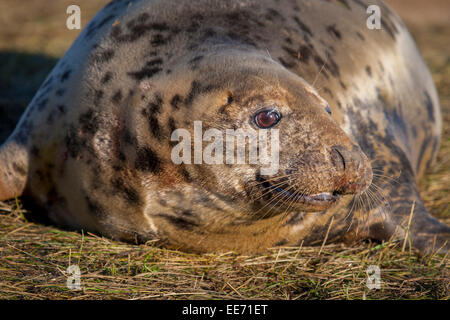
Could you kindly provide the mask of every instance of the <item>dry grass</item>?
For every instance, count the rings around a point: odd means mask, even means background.
[[[154,247],[150,244],[136,246],[94,236],[63,231],[26,222],[20,209],[15,208],[15,204],[9,204],[2,209],[3,214],[0,219],[0,297],[8,299],[142,299],[146,298],[199,299],[397,299],[449,299],[448,258],[436,256],[420,257],[413,253],[400,251],[401,243],[366,244],[350,247],[339,245],[325,245],[319,255],[320,247],[285,248],[269,251],[266,255],[243,256],[232,253],[217,255],[194,255]],[[382,287],[379,291],[366,289],[366,270],[369,265],[378,265],[381,269]],[[67,278],[66,269],[73,264],[79,265],[83,290],[79,291],[68,290],[66,284]]]
[[[270,251],[263,255],[243,256],[232,253],[217,255],[193,255],[154,247],[151,243],[139,246],[117,242],[87,234],[63,231],[59,229],[30,223],[25,220],[19,201],[0,203],[0,298],[7,299],[206,299],[450,299],[450,273],[448,256],[434,256],[421,257],[414,252],[401,252],[402,243],[388,242],[383,244],[363,243],[350,247],[342,245],[326,245],[322,247],[285,248]],[[26,2],[3,0],[0,6],[0,55],[4,54],[0,69],[0,139],[5,136],[32,95],[56,61],[53,57],[61,56],[77,34],[64,29],[65,9],[70,1],[62,0],[49,7],[43,5],[46,1],[30,0]],[[427,208],[436,216],[449,222],[450,218],[449,196],[450,180],[450,39],[450,28],[446,25],[428,26],[421,21],[420,28],[412,24],[411,29],[432,72],[440,93],[444,119],[444,134],[437,164],[420,185]],[[82,291],[70,291],[66,286],[68,266],[77,264],[81,270]],[[369,290],[366,286],[368,265],[378,265],[381,269],[381,290]],[[85,1],[77,1],[82,8],[84,23],[105,1]],[[396,0],[400,9],[403,1]]]

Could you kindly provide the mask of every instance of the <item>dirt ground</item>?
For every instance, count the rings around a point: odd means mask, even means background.
[[[400,250],[401,244],[394,242],[380,244],[363,243],[350,247],[342,245],[326,245],[318,247],[287,248],[256,256],[242,256],[231,253],[220,255],[194,255],[153,247],[151,243],[137,246],[113,241],[88,234],[61,231],[57,228],[30,223],[25,219],[19,200],[0,203],[0,299],[182,299],[446,299],[450,298],[450,270],[447,256],[420,256],[413,252]],[[51,69],[69,47],[80,31],[69,31],[65,26],[67,5],[75,3],[82,8],[82,27],[108,0],[62,0],[54,1],[38,0],[1,0],[0,8],[0,141],[4,140],[13,129],[21,113]],[[444,123],[443,136],[437,163],[421,182],[421,193],[430,212],[450,224],[450,0],[389,0],[388,2],[405,21],[431,71],[440,95]],[[369,291],[365,285],[367,277],[365,270],[370,265],[378,265],[382,270],[382,289]],[[66,288],[67,268],[71,265],[78,265],[81,270],[82,291],[73,291]]]

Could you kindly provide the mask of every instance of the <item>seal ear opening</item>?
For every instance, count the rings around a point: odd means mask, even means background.
[[[26,148],[12,140],[9,140],[0,147],[0,201],[10,199],[22,195],[26,184],[28,169],[28,154]]]

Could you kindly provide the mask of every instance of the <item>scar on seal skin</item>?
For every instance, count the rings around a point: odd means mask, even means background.
[[[270,247],[321,244],[326,235],[329,242],[342,241],[404,239],[423,252],[448,251],[450,228],[432,217],[424,207],[416,183],[435,160],[442,126],[438,96],[430,74],[404,24],[381,0],[347,0],[344,7],[340,1],[272,0],[153,0],[122,1],[114,0],[97,14],[53,70],[32,100],[13,133],[0,149],[0,200],[22,196],[35,218],[73,229],[82,229],[125,241],[144,242],[155,238],[168,247],[197,252],[237,251],[243,253],[254,253]],[[202,121],[203,128],[265,130],[269,136],[277,129],[280,137],[279,172],[270,176],[261,176],[259,165],[240,165],[174,164],[171,160],[171,133],[178,128],[186,128],[192,135],[194,121]],[[383,29],[369,30],[365,27],[366,8],[374,3],[381,8]]]

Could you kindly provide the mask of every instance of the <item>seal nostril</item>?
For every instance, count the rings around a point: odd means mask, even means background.
[[[333,147],[332,149],[332,153],[331,160],[333,164],[338,170],[339,171],[345,171],[346,166],[345,161],[345,159],[343,155],[338,149],[338,147]]]

